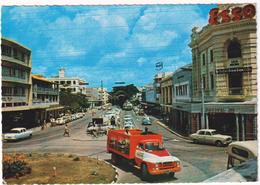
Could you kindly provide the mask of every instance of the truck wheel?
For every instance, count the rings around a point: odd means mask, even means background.
[[[142,164],[141,168],[142,180],[148,180],[149,177],[149,173],[146,165],[144,164]]]
[[[169,175],[172,179],[175,175],[175,172],[170,172]]]
[[[113,153],[112,152],[112,156],[111,159],[113,164],[117,164],[119,160],[117,155]]]
[[[223,146],[222,142],[220,141],[216,141],[215,145],[216,143],[216,146],[220,147]]]

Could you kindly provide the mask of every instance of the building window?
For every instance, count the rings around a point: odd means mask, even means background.
[[[12,94],[12,87],[7,87],[3,86],[2,89],[2,95],[5,96],[11,96]]]
[[[242,72],[238,72],[236,73],[230,73],[229,76],[229,94],[232,95],[242,95],[242,82],[243,76]]]
[[[204,73],[202,78],[203,82],[203,89],[207,88],[206,87],[206,78]]]
[[[3,45],[1,46],[2,52],[3,55],[11,57],[11,50],[12,48],[11,47],[6,45]]]
[[[240,43],[239,43],[236,41],[231,41],[228,46],[227,50],[228,54],[228,58],[230,59],[231,58],[240,58],[241,56],[241,48]]]
[[[214,88],[214,77],[212,72],[210,75],[210,76],[211,90],[215,89]]]
[[[203,53],[202,56],[202,65],[205,66],[206,60],[205,53]]]
[[[210,61],[212,64],[213,60],[213,50],[211,48],[210,53]]]
[[[65,81],[60,81],[60,84],[64,85],[65,83]]]
[[[76,83],[75,79],[73,82],[74,86]]]
[[[71,81],[67,81],[67,84],[70,85],[71,83]]]
[[[13,57],[16,59],[18,59],[18,52],[16,48],[13,48]]]

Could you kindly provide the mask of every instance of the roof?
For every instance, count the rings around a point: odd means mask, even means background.
[[[217,131],[214,129],[201,129],[198,131]]]
[[[27,129],[23,127],[20,127],[11,129],[12,130],[16,130]]]
[[[258,155],[258,145],[257,140],[251,140],[247,141],[240,141],[232,142],[229,146],[229,148],[233,146],[240,146],[244,148],[247,148],[249,150],[256,156]]]
[[[48,80],[41,75],[32,75],[32,78],[38,80],[50,83],[54,83],[55,82],[51,82],[50,80]]]
[[[9,42],[18,46],[25,49],[26,50],[30,51],[31,53],[31,49],[29,48],[28,48],[20,43],[18,43],[18,42],[8,38],[2,37],[1,39],[4,41]]]

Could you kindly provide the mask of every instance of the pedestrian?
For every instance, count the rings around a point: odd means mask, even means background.
[[[64,129],[64,133],[63,136],[68,135],[66,136],[70,137],[69,129],[67,124],[66,124]]]

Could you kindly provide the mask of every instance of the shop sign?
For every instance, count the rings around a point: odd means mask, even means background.
[[[252,67],[235,67],[237,68],[232,68],[218,69],[216,70],[216,74],[221,74],[230,73],[245,72],[250,72],[252,71]]]
[[[220,12],[219,13],[219,8],[214,8],[210,10],[209,15],[209,19],[208,21],[209,25],[215,25],[223,23],[229,23],[227,22],[237,21],[237,22],[244,19],[248,19],[253,18],[256,14],[256,9],[254,5],[250,4],[247,5],[243,7],[234,7],[230,9],[226,9]]]
[[[213,107],[209,108],[206,108],[206,112],[211,113],[234,113],[235,111],[235,109],[233,108],[221,108],[217,107],[219,108]]]

